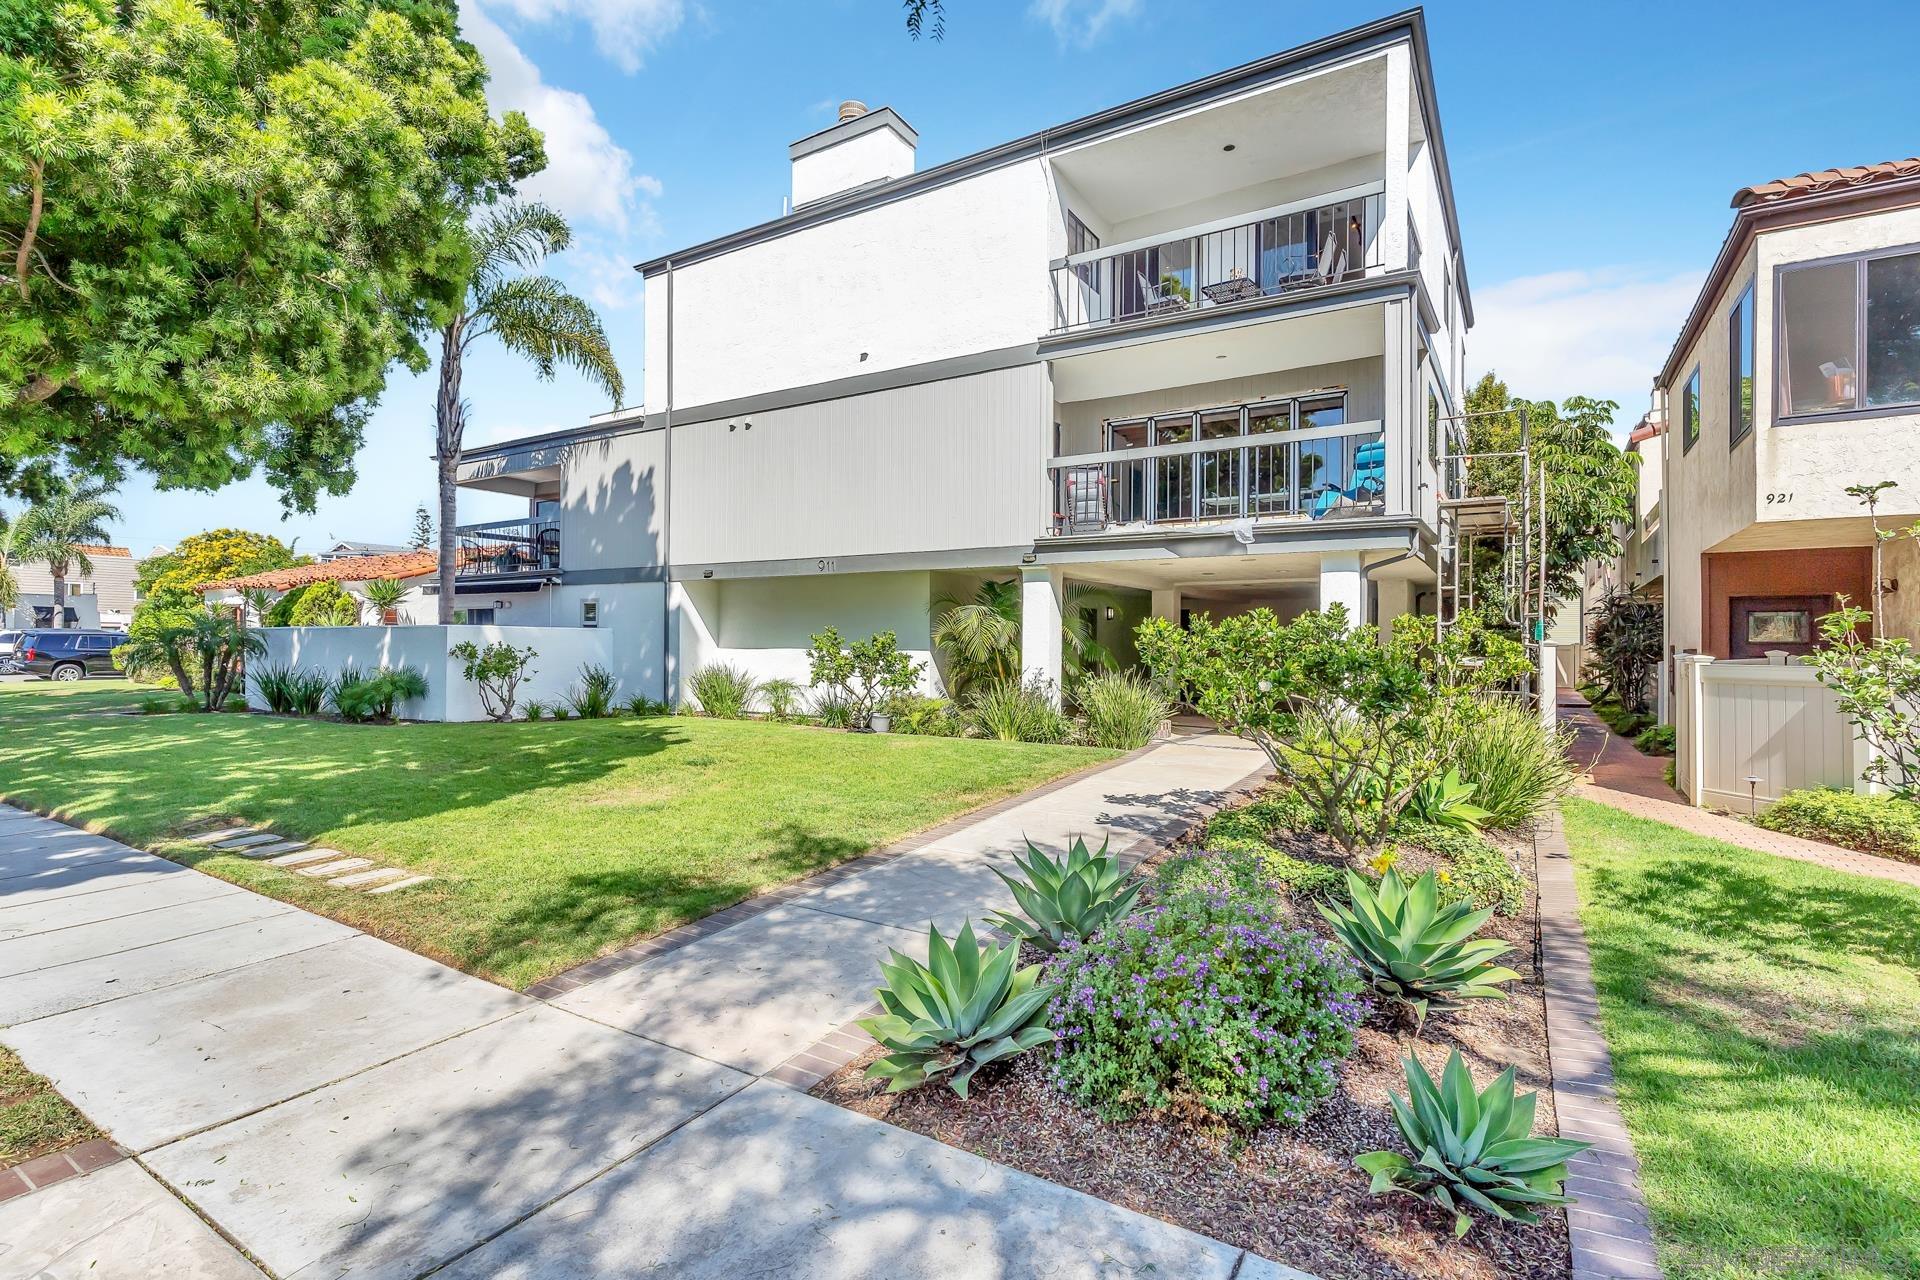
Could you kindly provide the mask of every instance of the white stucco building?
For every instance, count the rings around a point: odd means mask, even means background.
[[[1103,642],[1124,656],[1141,617],[1273,606],[1284,614],[1338,602],[1366,621],[1431,607],[1436,568],[1436,423],[1457,412],[1471,309],[1422,16],[1416,11],[1369,24],[933,167],[916,164],[921,140],[898,110],[847,104],[838,122],[791,145],[791,213],[646,262],[646,403],[549,435],[467,451],[460,483],[525,497],[526,518],[461,528],[459,605],[476,624],[607,628],[627,690],[677,699],[681,680],[708,660],[736,661],[763,676],[803,676],[808,636],[830,623],[851,637],[886,628],[925,658],[935,600],[969,593],[983,576],[1021,581],[1025,668],[1057,681],[1061,671],[1060,613],[1068,583],[1101,584],[1120,602],[1092,619]]]

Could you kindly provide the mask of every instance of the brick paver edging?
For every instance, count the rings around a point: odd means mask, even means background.
[[[1579,915],[1571,853],[1557,808],[1536,829],[1535,847],[1549,1063],[1560,1136],[1593,1144],[1592,1149],[1570,1160],[1566,1188],[1578,1201],[1567,1208],[1574,1280],[1657,1280],[1664,1275],[1657,1261],[1631,1139],[1619,1112],[1610,1054],[1602,1032],[1588,946]]]
[[[34,1158],[0,1172],[0,1203],[69,1179],[82,1176],[127,1158],[125,1153],[109,1140],[103,1138],[89,1141],[68,1149]]]
[[[1183,837],[1218,812],[1235,804],[1239,800],[1252,798],[1271,775],[1271,768],[1263,762],[1223,791],[1219,803],[1198,805],[1194,817],[1173,820],[1159,829],[1134,836],[1110,853],[1130,872],[1153,866]],[[806,1091],[874,1047],[874,1040],[860,1027],[856,1018],[768,1072],[766,1078]],[[863,1018],[878,1015],[883,1009],[876,1003],[859,1016]],[[1002,937],[997,931],[987,930],[991,936]]]
[[[548,1001],[579,987],[646,962],[765,913],[816,888],[838,882],[884,862],[929,845],[952,834],[1025,803],[1131,762],[1169,741],[1162,738],[1107,762],[1072,772],[1040,786],[969,811],[922,832],[757,895],[722,910],[565,971],[526,988],[523,994]],[[1135,849],[1141,841],[1177,837],[1193,824],[1179,821],[1177,830],[1165,836],[1159,830],[1143,834],[1125,848]],[[1232,789],[1236,793],[1248,784],[1245,778]],[[1265,765],[1255,775],[1264,776]]]

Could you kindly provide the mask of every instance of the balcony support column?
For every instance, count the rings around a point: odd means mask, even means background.
[[[1060,702],[1063,667],[1062,601],[1063,581],[1060,569],[1028,565],[1021,573],[1021,661],[1024,680],[1040,680],[1046,684],[1056,705]]]
[[[1365,610],[1365,581],[1363,576],[1361,554],[1356,551],[1324,553],[1320,558],[1319,607],[1323,612],[1337,604],[1344,607],[1348,625],[1357,625],[1367,621]]]
[[[1412,78],[1411,54],[1406,44],[1394,44],[1385,49],[1384,198],[1382,202],[1382,224],[1379,234],[1380,260],[1387,271],[1405,270],[1409,264],[1408,221],[1408,180]]]
[[[1151,591],[1151,613],[1153,617],[1167,620],[1179,624],[1182,594],[1178,588],[1160,589],[1156,588]]]

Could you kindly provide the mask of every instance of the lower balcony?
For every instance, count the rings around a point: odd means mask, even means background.
[[[1382,424],[1376,421],[1318,424],[1303,416],[1301,425],[1275,429],[1296,420],[1255,404],[1109,426],[1106,451],[1056,457],[1048,464],[1055,497],[1052,533],[1066,538],[1181,526],[1200,527],[1238,522],[1322,521],[1385,514],[1386,450]]]
[[[456,554],[456,576],[458,580],[495,580],[557,574],[562,567],[559,521],[552,519],[527,518],[459,526],[455,530]]]

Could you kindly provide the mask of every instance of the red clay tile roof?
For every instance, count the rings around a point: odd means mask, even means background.
[[[83,545],[77,547],[78,549],[90,556],[121,557],[130,557],[130,551],[124,547],[105,545]]]
[[[1773,203],[1819,193],[1841,187],[1853,187],[1902,178],[1920,176],[1920,156],[1868,165],[1838,168],[1809,172],[1741,188],[1733,197],[1731,204],[1735,208],[1764,203]]]
[[[1655,423],[1644,416],[1630,433],[1628,439],[1628,444],[1633,445],[1662,433],[1665,429],[1664,423]]]
[[[212,590],[262,588],[284,592],[295,587],[323,581],[367,581],[379,579],[407,579],[434,573],[437,569],[437,554],[431,550],[338,559],[327,562],[296,566],[202,584],[197,590],[203,593]]]

